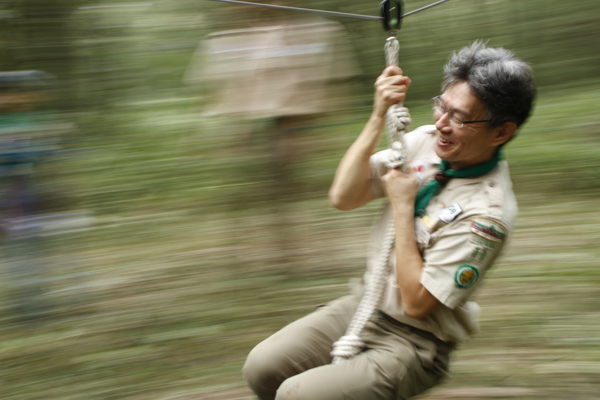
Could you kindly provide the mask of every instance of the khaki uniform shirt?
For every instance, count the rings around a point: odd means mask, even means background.
[[[517,214],[517,203],[513,192],[507,162],[501,161],[496,169],[482,176],[471,178],[454,178],[432,198],[425,210],[425,216],[414,218],[418,246],[424,261],[421,283],[443,304],[421,321],[405,315],[400,293],[396,286],[395,253],[390,256],[391,272],[387,282],[381,310],[401,322],[432,333],[443,341],[461,341],[467,339],[478,327],[479,308],[475,303],[467,301],[481,282],[483,276],[492,265],[501,250],[512,227]],[[419,179],[421,186],[430,181],[438,170],[441,160],[435,153],[436,130],[434,126],[424,126],[404,136],[408,151],[408,162],[413,174]],[[365,282],[367,282],[378,258],[384,233],[391,216],[392,209],[388,203],[375,230],[371,243]],[[380,178],[388,172],[385,162],[391,154],[388,149],[371,156],[372,185],[371,190],[375,198],[384,196]]]

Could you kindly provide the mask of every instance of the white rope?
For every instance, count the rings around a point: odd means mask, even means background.
[[[404,134],[412,122],[409,112],[407,108],[397,104],[395,104],[388,109],[386,116],[386,122],[388,133],[388,142],[392,152],[392,157],[387,161],[386,166],[389,168],[400,168],[404,166],[404,162],[406,158],[406,148],[404,144]]]
[[[360,336],[364,327],[373,313],[381,304],[386,284],[386,280],[390,273],[389,266],[390,257],[393,250],[395,238],[395,230],[393,220],[391,218],[386,229],[380,253],[371,277],[355,313],[344,336],[334,343],[331,355],[335,365],[360,353],[365,346]],[[392,156],[386,165],[390,168],[399,168],[404,166],[406,148],[403,144],[403,136],[412,121],[407,108],[403,107],[402,102],[389,107],[386,116],[386,121],[388,132],[388,143],[392,151]],[[394,36],[390,36],[387,40],[385,48],[387,66],[397,65],[399,49],[398,41]]]
[[[398,58],[400,46],[395,36],[389,36],[384,47],[385,54],[386,60],[386,64],[388,67],[393,65],[398,66]]]
[[[402,166],[405,158],[405,150],[403,144],[403,136],[406,131],[412,122],[408,109],[403,106],[402,101],[391,106],[387,111],[386,120],[388,135],[388,144],[392,150],[393,157],[388,163],[388,168],[397,168]],[[384,46],[387,66],[398,65],[399,43],[395,36],[389,36]]]

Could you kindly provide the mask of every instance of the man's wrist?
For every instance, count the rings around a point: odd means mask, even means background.
[[[374,110],[371,115],[370,120],[371,123],[377,124],[382,126],[382,128],[385,124],[386,120],[386,114],[381,114]]]
[[[395,194],[393,198],[389,198],[391,204],[394,210],[397,210],[403,213],[411,214],[411,211],[414,215],[415,203],[416,199],[415,196],[410,195],[403,193]]]
[[[403,222],[412,224],[414,219],[415,206],[414,205],[414,198],[412,202],[408,198],[406,201],[398,202],[392,202],[392,206],[394,211],[394,219],[397,226],[399,222]]]

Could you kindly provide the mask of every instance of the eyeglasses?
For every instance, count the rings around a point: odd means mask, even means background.
[[[483,122],[488,122],[491,120],[477,120],[465,121],[462,115],[456,111],[452,110],[446,108],[443,102],[439,96],[435,96],[437,97],[432,98],[433,108],[434,112],[438,112],[442,115],[448,113],[449,120],[451,124],[457,128],[461,128],[465,124]]]

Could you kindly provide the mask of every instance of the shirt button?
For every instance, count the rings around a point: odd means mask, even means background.
[[[495,182],[494,181],[490,181],[489,184],[490,187],[494,187],[495,186]]]

